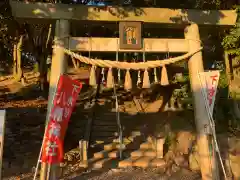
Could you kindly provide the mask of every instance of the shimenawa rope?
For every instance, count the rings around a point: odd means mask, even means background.
[[[143,62],[135,63],[137,62],[125,62],[106,60],[96,59],[88,58],[71,51],[72,50],[70,50],[58,45],[56,45],[52,47],[55,48],[61,48],[64,52],[70,56],[75,58],[84,63],[89,64],[93,66],[98,66],[104,68],[114,68],[128,70],[132,69],[133,70],[143,70],[151,68],[154,68],[178,62],[179,61],[185,60],[197,53],[203,49],[202,47],[195,51],[186,53],[186,54],[176,57],[160,60],[151,61]]]

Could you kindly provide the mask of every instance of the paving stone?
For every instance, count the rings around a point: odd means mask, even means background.
[[[144,150],[151,149],[153,147],[151,143],[147,142],[145,142],[140,145],[140,149]]]
[[[104,145],[104,150],[109,151],[110,151],[116,148],[117,144],[118,143],[113,143],[115,142],[111,143],[106,145]]]
[[[102,168],[116,168],[118,165],[118,161],[120,160],[113,158],[107,158],[100,160],[96,162],[93,164],[93,168],[99,169]]]
[[[151,165],[151,161],[154,160],[154,157],[150,157],[142,156],[144,157],[140,157],[135,161],[133,162],[133,166],[142,167],[144,168],[152,166]]]
[[[162,167],[166,166],[166,161],[165,163],[164,159],[158,159],[160,158],[156,159],[155,159],[151,161],[151,167]]]
[[[156,157],[157,154],[156,151],[152,150],[140,150],[142,149],[135,151],[131,153],[131,156],[134,157],[139,157],[143,156],[150,157]]]
[[[132,166],[134,161],[138,159],[138,157],[131,157],[127,159],[125,159],[123,160],[118,163],[118,166],[121,168],[131,167]]]

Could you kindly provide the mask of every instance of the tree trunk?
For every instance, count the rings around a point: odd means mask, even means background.
[[[23,42],[23,35],[21,35],[18,42],[17,47],[16,59],[17,63],[17,73],[15,79],[18,81],[20,81],[23,77],[22,64],[21,59],[22,61],[21,54]]]
[[[49,49],[51,49],[51,43],[50,38],[52,34],[52,24],[50,24],[49,27],[48,31],[47,38],[45,45],[43,43],[42,53],[40,55],[39,68],[40,72],[39,70],[40,75],[39,80],[40,84],[40,88],[43,93],[43,96],[46,97],[48,96],[49,85],[48,78],[48,67],[46,62],[47,60],[47,58],[50,53]]]
[[[14,44],[13,51],[13,75],[15,79],[17,75],[17,44]]]
[[[40,74],[39,80],[40,84],[40,88],[42,92],[44,97],[47,98],[49,88],[49,84],[47,80],[47,73],[48,73],[47,69],[46,60],[46,56],[44,55],[45,53],[44,54],[40,56],[40,66],[39,70]]]

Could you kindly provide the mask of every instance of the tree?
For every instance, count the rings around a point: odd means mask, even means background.
[[[46,91],[48,90],[46,74],[46,59],[47,55],[51,52],[51,47],[52,41],[51,43],[52,31],[51,24],[25,24],[27,23],[22,24],[18,23],[12,16],[11,10],[9,5],[6,0],[5,3],[1,4],[0,19],[1,17],[0,28],[0,43],[4,44],[4,50],[9,51],[13,61],[13,74],[17,82],[18,81],[23,80],[22,62],[22,58],[23,52],[31,52],[36,59],[38,64],[40,75],[39,81],[41,86],[41,91]]]
[[[36,57],[39,69],[40,74],[40,78],[41,90],[46,91],[48,86],[45,85],[47,80],[46,65],[46,61],[47,57],[51,52],[52,38],[54,34],[52,31],[52,24],[19,24],[12,16],[11,10],[9,6],[8,1],[4,1],[1,5],[0,14],[0,43],[4,46],[4,50],[8,52],[12,58],[13,66],[13,73],[17,81],[21,80],[23,77],[21,66],[21,52],[24,51],[30,52]],[[167,1],[145,0],[131,0],[126,4],[133,7],[152,6],[174,8],[197,8],[218,9],[224,6],[228,8],[234,3],[234,0],[228,0],[226,6],[226,1],[222,0],[181,0]],[[87,4],[90,0],[81,1],[67,0],[59,0],[58,2],[69,4],[72,3],[79,4]],[[109,3],[117,5],[126,3],[126,0],[113,0]],[[32,2],[46,2],[55,3],[55,0],[32,0]],[[134,9],[130,8],[130,12]],[[228,39],[231,37],[227,37],[224,39]]]
[[[237,22],[235,26],[227,32],[226,33],[225,31],[226,35],[223,39],[223,40],[222,44],[225,50],[227,50],[229,54],[233,55],[238,56],[240,55],[240,20],[239,16],[238,16]],[[239,15],[240,15],[240,7],[237,7],[237,9],[238,15]]]

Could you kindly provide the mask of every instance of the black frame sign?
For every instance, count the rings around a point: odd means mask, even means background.
[[[126,49],[130,50],[130,49],[134,50],[138,50],[142,49],[142,23],[140,22],[119,22],[119,37],[120,41],[119,48],[122,49]]]

